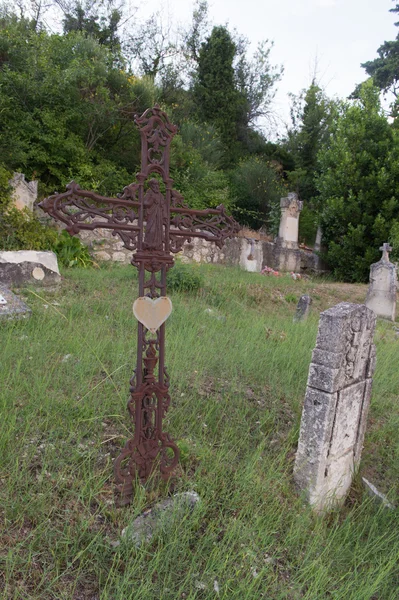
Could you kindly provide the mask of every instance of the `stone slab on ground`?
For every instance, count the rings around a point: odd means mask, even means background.
[[[122,537],[126,537],[138,547],[142,544],[150,541],[155,534],[166,527],[170,527],[173,522],[179,521],[192,511],[200,499],[196,492],[182,492],[157,504],[152,508],[146,511],[134,520],[133,523],[122,531]],[[172,519],[173,515],[176,519]]]
[[[0,321],[17,318],[28,318],[31,314],[31,309],[16,295],[4,285],[0,285]]]
[[[50,287],[55,287],[61,282],[61,278],[55,253],[48,251],[0,251],[0,283],[8,286],[19,287],[23,287],[30,284]]]
[[[375,313],[364,306],[344,302],[321,313],[317,340],[310,365],[294,472],[294,478],[299,489],[305,493],[309,502],[318,513],[342,503],[350,487],[353,475],[360,462],[371,394],[372,378],[375,366],[375,348],[373,341],[376,319]]]

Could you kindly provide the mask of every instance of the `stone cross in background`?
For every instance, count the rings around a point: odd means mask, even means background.
[[[169,172],[170,144],[177,130],[157,104],[135,119],[141,134],[141,171],[136,175],[137,180],[126,187],[119,198],[108,198],[80,188],[75,182],[68,184],[66,192],[48,197],[39,206],[56,219],[64,222],[70,234],[76,234],[83,230],[106,229],[119,236],[126,249],[133,251],[132,263],[139,270],[139,298],[135,303],[134,313],[138,320],[137,363],[131,382],[131,396],[127,407],[135,425],[134,439],[130,439],[114,463],[114,469],[119,505],[131,502],[135,480],[146,481],[157,465],[163,478],[168,478],[178,463],[179,451],[177,445],[163,429],[163,419],[170,405],[169,378],[165,364],[165,321],[171,310],[171,302],[166,296],[166,272],[174,263],[173,255],[194,237],[215,243],[220,249],[228,237],[234,236],[240,228],[233,218],[226,214],[223,205],[214,209],[200,210],[188,209],[180,193],[173,189]]]
[[[321,314],[316,344],[310,365],[294,472],[294,478],[299,489],[305,493],[310,503],[319,513],[342,503],[349,489],[354,472],[360,463],[371,393],[372,378],[375,367],[375,348],[373,341],[376,319],[374,313],[364,306],[343,302]]]
[[[280,271],[288,271],[299,272],[300,268],[300,252],[298,246],[299,216],[303,206],[303,202],[299,200],[297,194],[293,193],[289,193],[287,197],[280,200],[281,214],[279,233],[275,246],[275,268]]]
[[[380,261],[371,265],[370,270],[370,283],[365,304],[369,308],[374,311],[377,316],[385,318],[394,321],[396,313],[397,277],[396,267],[389,259],[389,253],[393,249],[388,243],[384,243],[380,250],[383,254]]]

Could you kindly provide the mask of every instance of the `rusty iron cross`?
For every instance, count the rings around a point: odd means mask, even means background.
[[[173,181],[169,176],[170,144],[178,128],[169,122],[167,115],[156,105],[135,119],[141,134],[141,171],[137,174],[135,182],[125,187],[123,193],[117,198],[104,197],[92,192],[82,190],[75,181],[67,185],[66,192],[48,197],[39,206],[57,220],[64,222],[70,235],[97,228],[110,229],[114,235],[118,235],[127,249],[133,251],[132,264],[139,269],[139,296],[154,299],[166,296],[166,272],[174,263],[173,254],[181,251],[185,242],[195,237],[213,242],[220,248],[226,239],[235,235],[240,228],[231,216],[227,215],[223,206],[206,210],[192,210],[187,207],[181,194],[172,188]],[[163,418],[170,405],[169,379],[165,364],[165,322],[153,334],[139,321],[137,345],[137,362],[131,382],[128,410],[133,420],[135,429],[134,438],[130,439],[114,463],[117,501],[119,505],[128,504],[132,498],[134,480],[146,481],[158,463],[163,478],[168,478],[178,464],[179,450],[169,434],[163,431]]]

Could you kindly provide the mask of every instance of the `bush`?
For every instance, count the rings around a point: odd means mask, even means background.
[[[167,272],[167,285],[170,290],[180,292],[191,292],[198,291],[204,284],[204,279],[197,266],[189,264],[185,264],[177,261],[172,269]]]
[[[53,247],[53,249],[62,265],[69,267],[77,266],[86,267],[90,266],[94,264],[87,247],[77,238],[72,236],[64,230],[58,236],[58,238]]]
[[[231,178],[231,190],[234,207],[232,211],[234,216],[241,224],[246,225],[254,229],[258,229],[266,225],[268,233],[277,234],[280,218],[279,199],[287,193],[281,178],[273,167],[265,160],[259,157],[244,159],[232,173]]]

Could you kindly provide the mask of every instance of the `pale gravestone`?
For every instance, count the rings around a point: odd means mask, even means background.
[[[275,246],[275,261],[276,269],[280,271],[288,271],[299,272],[300,268],[301,258],[298,244],[299,216],[303,206],[303,202],[298,200],[298,196],[294,193],[289,193],[287,197],[280,200],[281,215],[279,231]]]
[[[375,314],[365,306],[343,302],[321,314],[317,339],[310,366],[294,472],[294,478],[299,489],[305,492],[308,500],[315,510],[320,512],[338,505],[344,500],[352,481],[353,474],[360,462],[370,400],[373,374],[375,367],[375,348],[373,341],[376,319]]]
[[[0,321],[16,318],[24,318],[29,317],[31,313],[31,309],[17,296],[10,291],[6,286],[0,284]]]
[[[13,189],[13,194],[12,192],[14,206],[19,210],[22,210],[26,208],[33,211],[35,201],[37,200],[38,190],[38,181],[34,180],[29,182],[26,181],[23,173],[14,173],[13,177],[10,181],[10,184]]]
[[[296,308],[296,312],[293,319],[294,322],[299,322],[307,320],[310,312],[312,302],[312,298],[308,295],[302,295],[299,300]]]
[[[380,261],[371,265],[370,270],[370,283],[365,304],[369,308],[374,311],[376,315],[393,321],[395,320],[396,310],[397,274],[396,267],[389,259],[389,253],[393,249],[385,242],[380,249],[383,253],[382,257]]]

